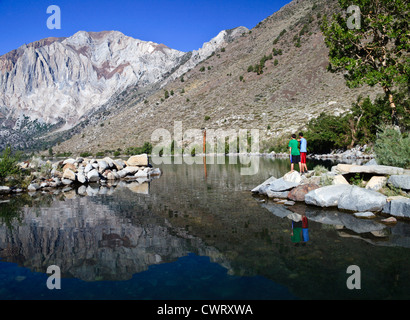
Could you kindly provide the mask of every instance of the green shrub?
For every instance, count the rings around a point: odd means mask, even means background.
[[[206,71],[205,70],[205,66],[202,66],[199,71],[202,72]]]
[[[152,150],[153,147],[151,143],[147,142],[146,141],[142,147],[130,147],[125,150],[125,154],[130,155],[149,154],[151,154]]]
[[[406,137],[397,129],[391,126],[386,126],[383,130],[378,133],[376,141],[374,147],[374,151],[376,155],[377,162],[382,165],[395,166],[405,168],[410,168],[410,136],[407,135]]]
[[[376,139],[376,135],[379,127],[391,122],[391,117],[389,104],[384,98],[378,99],[373,103],[368,97],[364,99],[360,97],[352,106],[351,111],[338,116],[330,115],[323,113],[318,117],[311,120],[307,126],[308,130],[305,132],[305,136],[308,141],[309,152],[318,153],[326,153],[338,148],[345,149],[353,147],[355,145],[373,144]]]
[[[204,119],[206,121],[210,120],[210,116],[205,116]]]
[[[115,151],[113,155],[117,157],[121,155],[121,152],[117,150],[118,151]]]
[[[104,152],[100,151],[102,152],[97,152],[96,155],[96,157],[101,157],[105,156],[105,152]]]
[[[81,154],[80,152],[80,157],[89,157],[93,155],[89,152],[82,152]]]
[[[320,176],[324,173],[327,173],[328,171],[324,166],[320,165],[316,165],[313,169],[314,171],[314,175],[316,176]]]
[[[4,181],[5,178],[11,175],[19,174],[21,170],[20,169],[17,165],[17,163],[20,159],[20,155],[18,154],[12,155],[12,152],[11,147],[6,147],[4,151],[2,152],[0,162],[0,181]]]

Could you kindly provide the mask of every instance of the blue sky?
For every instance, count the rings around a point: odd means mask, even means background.
[[[277,11],[292,0],[144,0],[119,0],[115,1],[99,0],[86,1],[74,0],[68,1],[40,0],[36,1],[0,0],[0,56],[24,44],[48,37],[68,37],[81,30],[90,31],[118,30],[128,36],[139,39],[164,44],[172,48],[186,52],[200,48],[204,42],[208,41],[215,36],[222,30],[242,26],[251,29],[259,22]],[[46,23],[51,14],[47,14],[47,8],[51,5],[58,5],[61,10],[61,30],[49,30]]]

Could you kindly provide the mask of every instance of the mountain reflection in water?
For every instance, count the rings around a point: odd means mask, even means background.
[[[289,170],[289,163],[285,160],[261,158],[258,174],[251,176],[240,176],[240,164],[207,165],[206,176],[203,165],[172,164],[160,166],[164,175],[148,183],[121,183],[115,187],[90,187],[86,196],[79,195],[77,190],[46,194],[20,195],[0,204],[2,223],[0,227],[0,254],[1,282],[0,299],[35,299],[35,288],[42,287],[41,296],[46,299],[249,299],[408,299],[410,295],[410,278],[408,264],[410,260],[410,223],[401,221],[393,226],[386,226],[374,220],[361,220],[350,214],[298,204],[288,207],[252,195],[249,190],[273,175],[279,177]],[[308,219],[308,240],[298,247],[293,240],[291,220],[296,214]],[[47,277],[46,270],[49,265],[59,265],[62,275],[62,291],[57,293],[44,289]],[[347,268],[351,265],[360,266],[362,274],[362,290],[350,290],[346,288]],[[31,285],[32,296],[23,288]]]

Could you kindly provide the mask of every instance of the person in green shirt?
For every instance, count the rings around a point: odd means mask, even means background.
[[[301,169],[300,152],[298,146],[299,144],[297,140],[296,139],[296,135],[294,134],[292,134],[292,138],[289,143],[288,145],[290,154],[291,166],[291,171],[294,171],[294,164],[297,163],[298,163],[300,172],[301,175],[302,173]]]

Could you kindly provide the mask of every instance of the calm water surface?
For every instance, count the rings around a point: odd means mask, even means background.
[[[0,202],[0,299],[225,299],[283,299],[410,299],[410,223],[402,221],[393,226],[385,226],[376,220],[361,220],[347,213],[310,207],[303,204],[287,207],[252,196],[249,190],[273,175],[279,178],[290,169],[289,161],[260,158],[258,173],[249,177],[240,174],[241,164],[230,164],[228,159],[220,165],[188,165],[184,164],[158,165],[163,171],[163,176],[148,183],[121,183],[114,187],[88,187],[86,191],[75,189],[63,192],[27,194],[5,199]],[[289,217],[294,212],[308,216],[308,242],[299,241],[291,235],[292,221]],[[48,290],[46,284],[49,275],[45,272],[50,265],[59,266],[62,276],[60,290]],[[351,274],[346,271],[350,265],[359,266],[361,274],[360,290],[348,290],[346,283]]]

